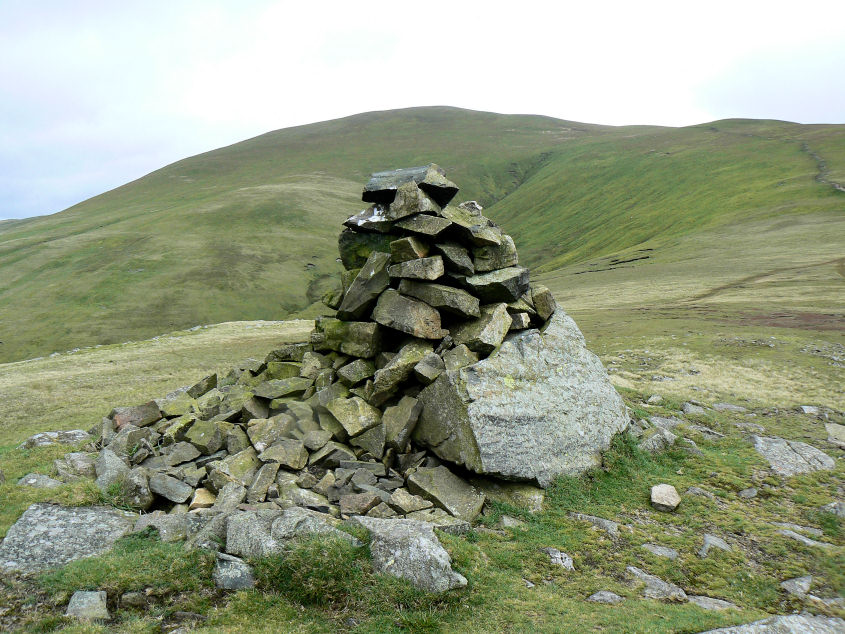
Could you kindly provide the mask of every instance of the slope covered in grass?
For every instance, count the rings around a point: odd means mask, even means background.
[[[845,195],[819,179],[818,155],[824,158],[826,178],[840,178],[845,165],[845,126],[804,126],[780,122],[730,121],[680,129],[645,127],[611,128],[535,116],[503,115],[437,107],[371,113],[273,132],[176,163],[52,216],[0,223],[0,361],[21,359],[86,345],[115,343],[199,324],[239,319],[277,319],[296,314],[315,304],[337,275],[336,240],[342,219],[361,208],[360,190],[370,171],[437,161],[462,188],[457,200],[478,199],[515,239],[524,263],[546,271],[599,256],[668,244],[682,235],[733,222],[776,215],[830,213],[842,209]]]

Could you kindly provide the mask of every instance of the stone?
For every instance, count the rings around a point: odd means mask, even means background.
[[[687,595],[681,588],[675,585],[664,581],[653,575],[649,574],[642,570],[633,566],[628,566],[627,571],[639,580],[645,582],[644,596],[648,598],[669,601],[683,602],[687,600]]]
[[[268,489],[274,482],[280,466],[279,462],[267,462],[260,467],[252,483],[249,487],[247,493],[247,502],[251,504],[263,502],[266,498]],[[302,462],[303,468],[307,463],[307,452]]]
[[[845,502],[841,501],[833,501],[819,508],[823,512],[831,513],[836,516],[840,518],[845,518]]]
[[[265,557],[280,552],[283,547],[271,536],[271,528],[274,521],[282,515],[282,510],[277,510],[265,509],[235,513],[229,517],[226,528],[225,552],[231,555],[253,559]]]
[[[252,589],[256,583],[253,572],[252,567],[241,559],[224,553],[218,553],[215,567],[213,573],[213,579],[217,588],[225,590],[245,590]]]
[[[410,492],[429,500],[452,515],[469,522],[473,520],[480,512],[485,500],[485,495],[479,492],[467,482],[456,476],[444,465],[436,467],[423,467],[418,469],[408,477],[408,488]]]
[[[373,252],[369,257],[345,294],[337,313],[339,319],[353,321],[368,317],[371,310],[376,301],[391,282],[386,269],[391,260],[391,255],[380,252]]]
[[[269,419],[254,419],[250,421],[246,429],[246,433],[252,446],[258,452],[263,452],[274,443],[283,438],[289,437],[294,421],[293,417],[285,413],[281,413]]]
[[[339,500],[341,514],[345,516],[360,515],[364,515],[371,509],[378,505],[381,501],[379,496],[371,492],[342,495]]]
[[[808,594],[812,585],[813,579],[811,575],[795,578],[783,581],[780,585],[787,593],[802,598]]]
[[[343,224],[346,227],[355,231],[374,232],[385,234],[389,233],[392,229],[393,224],[388,215],[389,210],[387,206],[379,204],[375,204],[348,218]]]
[[[38,572],[61,566],[75,560],[100,554],[109,550],[116,540],[132,532],[136,514],[105,507],[69,507],[41,503],[31,505],[9,529],[4,540],[0,544],[0,571]]]
[[[545,489],[557,475],[576,475],[601,464],[601,452],[608,448],[613,437],[627,428],[629,421],[627,410],[598,358],[587,350],[583,337],[572,319],[559,309],[553,316],[542,333],[534,329],[509,335],[494,355],[457,371],[447,371],[418,394],[423,409],[413,435],[415,441],[430,448],[439,457],[479,473],[511,479],[536,481]]]
[[[29,449],[59,444],[77,444],[93,440],[92,436],[83,430],[71,430],[63,431],[50,431],[37,433],[24,441],[21,446],[25,449]]]
[[[569,516],[575,519],[588,522],[598,529],[603,530],[614,539],[619,538],[619,524],[611,520],[595,516],[574,512],[570,512]]]
[[[257,456],[259,460],[266,463],[276,463],[289,469],[294,470],[298,470],[304,468],[307,464],[309,455],[302,441],[294,439],[280,439]]]
[[[189,506],[189,510],[192,510],[212,507],[216,503],[217,496],[205,487],[200,487],[195,490],[191,502]]]
[[[182,441],[169,446],[169,450],[166,454],[165,461],[168,466],[175,466],[192,461],[202,455],[200,451],[191,443]]]
[[[389,205],[385,215],[390,221],[398,220],[419,213],[429,213],[436,214],[440,212],[439,206],[429,195],[424,192],[414,182],[408,182],[398,187],[395,193],[395,197]]]
[[[100,453],[95,464],[95,472],[97,477],[95,483],[100,490],[105,492],[113,485],[117,483],[122,483],[126,478],[130,470],[124,459],[119,456],[109,449],[105,447]]]
[[[435,249],[441,254],[446,269],[451,270],[463,275],[470,276],[474,275],[475,271],[474,265],[467,249],[457,243],[451,242],[435,243]]]
[[[274,380],[266,381],[258,385],[255,389],[254,395],[264,399],[277,399],[287,397],[293,397],[302,395],[304,391],[313,385],[313,379],[305,377],[292,377],[287,379]],[[251,418],[265,418],[269,412],[266,409],[262,411],[253,411]]]
[[[352,397],[335,399],[326,406],[329,411],[339,422],[349,436],[353,437],[381,423],[381,412],[358,396]]]
[[[157,511],[141,515],[135,523],[133,531],[137,533],[151,527],[157,531],[162,542],[174,542],[186,539],[191,528],[190,523],[190,519],[198,519],[200,516],[193,514],[189,515],[185,514],[166,514],[161,511]]]
[[[250,447],[237,454],[229,455],[222,459],[208,464],[208,481],[219,491],[231,481],[247,488],[251,483],[255,475],[262,464],[254,448]]]
[[[650,500],[652,507],[659,511],[668,512],[672,512],[680,505],[681,499],[677,491],[674,486],[666,484],[661,484],[652,486],[651,491]]]
[[[647,404],[656,405],[657,405],[663,402],[663,398],[661,395],[657,394],[651,394],[646,401]]]
[[[688,601],[703,609],[713,611],[722,611],[728,609],[740,609],[736,605],[730,602],[723,600],[705,596],[697,595],[687,595]]]
[[[723,539],[715,535],[709,534],[705,534],[703,537],[703,544],[697,555],[702,558],[706,558],[709,552],[712,548],[716,548],[728,552],[732,550],[731,546]]]
[[[818,541],[808,538],[792,530],[786,529],[778,531],[779,534],[790,538],[807,546],[828,549],[834,546],[831,544]]]
[[[149,428],[140,428],[130,424],[125,424],[112,439],[108,446],[108,449],[121,456],[129,457],[142,442],[152,440],[154,432]]]
[[[212,507],[216,512],[225,513],[233,511],[245,500],[247,493],[247,488],[238,482],[227,482],[222,488],[218,490],[217,496]]]
[[[36,473],[30,473],[19,479],[17,483],[20,486],[26,486],[34,488],[54,488],[62,486],[65,483],[45,475]]]
[[[458,187],[446,178],[444,170],[433,163],[425,166],[399,169],[373,173],[365,188],[361,199],[367,202],[389,204],[393,202],[397,195],[397,190],[403,185],[414,183],[434,201],[441,207],[445,207],[458,191]]]
[[[326,445],[332,438],[332,433],[322,429],[309,431],[303,438],[303,443],[306,449],[310,451],[315,451],[320,449]]]
[[[457,344],[455,347],[443,353],[442,357],[447,371],[456,371],[460,369],[474,364],[478,362],[479,358],[478,354],[472,351],[464,344]]]
[[[107,593],[104,591],[76,591],[71,597],[66,611],[65,616],[72,617],[88,621],[109,620],[110,616],[107,606]]]
[[[445,369],[445,364],[440,356],[435,353],[429,353],[413,367],[413,374],[417,381],[423,385],[430,385]]]
[[[483,303],[504,302],[511,302],[520,298],[529,289],[529,270],[522,267],[509,267],[485,273],[478,273],[465,279],[466,288]]]
[[[551,318],[551,317],[557,309],[557,304],[551,292],[546,286],[540,285],[535,285],[530,289],[531,297],[531,304],[536,311],[539,318],[544,322]]]
[[[386,445],[402,452],[406,449],[422,409],[422,404],[418,399],[405,395],[396,405],[385,408],[382,418],[384,429]]]
[[[470,526],[469,522],[451,515],[445,511],[439,508],[431,508],[408,513],[406,516],[407,519],[423,521],[445,533],[456,535],[462,535],[470,531]]]
[[[751,436],[754,447],[769,463],[773,471],[780,475],[789,477],[797,474],[813,472],[823,470],[833,470],[836,462],[826,454],[806,443],[786,440],[781,438],[771,437]]]
[[[828,442],[835,445],[841,449],[845,449],[845,425],[833,423],[826,423],[825,428],[828,435]]]
[[[510,482],[486,478],[476,477],[470,479],[470,483],[478,490],[484,493],[488,501],[494,501],[506,504],[529,511],[531,513],[536,513],[542,510],[545,492],[542,488],[523,482]]]
[[[465,345],[471,350],[484,355],[489,355],[501,344],[508,332],[512,323],[512,319],[504,302],[481,307],[479,318],[465,322],[451,329],[451,333],[456,345]]]
[[[452,222],[454,231],[460,234],[463,241],[468,241],[477,246],[492,245],[497,245],[501,243],[502,233],[491,221],[479,213],[457,207],[448,207],[441,210],[441,215]]]
[[[151,491],[171,501],[178,503],[182,503],[188,500],[192,496],[193,492],[192,487],[173,477],[162,473],[155,473],[149,479],[149,486]]]
[[[743,413],[748,410],[744,407],[728,403],[713,403],[713,409],[720,412],[724,412],[724,411],[736,413]]]
[[[329,468],[336,468],[343,461],[356,459],[354,452],[348,447],[334,441],[330,441],[322,448],[311,455],[309,459],[309,464]]]
[[[836,617],[814,616],[807,614],[792,614],[775,616],[747,624],[710,630],[701,634],[836,634],[841,634],[845,629],[845,620]]]
[[[373,404],[378,406],[394,395],[396,388],[410,377],[414,367],[428,354],[432,352],[433,347],[431,343],[421,340],[414,340],[402,346],[399,350],[384,367],[375,373],[374,378],[373,392],[369,400]]]
[[[657,427],[646,431],[639,443],[640,449],[649,453],[658,453],[674,445],[678,438],[676,435],[664,428]]]
[[[749,487],[738,492],[738,496],[743,499],[751,499],[756,497],[758,493],[757,488],[753,487]]]
[[[427,257],[430,249],[426,242],[415,236],[408,236],[394,241],[390,243],[390,254],[392,263],[399,263],[411,260]]]
[[[528,313],[522,312],[516,313],[510,312],[511,320],[512,320],[509,329],[511,331],[517,331],[529,328],[531,324],[531,318]]]
[[[211,455],[218,451],[223,445],[223,436],[218,428],[217,424],[209,421],[197,420],[184,435],[185,439],[193,445],[204,455]]]
[[[518,254],[513,239],[508,235],[502,235],[500,244],[477,247],[473,249],[473,260],[475,271],[478,273],[488,272],[515,266],[518,264]]]
[[[375,374],[375,366],[372,361],[364,359],[355,359],[357,360],[343,366],[337,372],[338,379],[347,386],[354,386],[371,377]]]
[[[441,284],[417,281],[415,280],[403,279],[400,283],[398,290],[402,295],[418,299],[435,308],[460,317],[467,318],[480,316],[479,301],[474,297],[464,290]]]
[[[420,496],[411,494],[406,488],[398,488],[391,494],[389,504],[399,512],[405,514],[430,508],[432,508],[433,503]]]
[[[547,547],[540,550],[547,554],[552,565],[560,566],[566,570],[574,570],[573,560],[571,556],[555,548]]]
[[[814,406],[805,405],[797,406],[797,410],[801,413],[815,416],[819,414],[819,410],[818,407]]]
[[[131,591],[121,595],[119,604],[122,609],[136,609],[145,608],[148,603],[147,597],[143,592]]]
[[[394,264],[388,267],[388,273],[391,278],[405,278],[421,280],[435,280],[443,276],[445,271],[443,260],[440,255],[436,255],[429,257],[416,259]]]
[[[615,604],[624,601],[624,598],[610,591],[602,590],[591,595],[586,599],[590,602],[608,604]]]
[[[657,556],[667,558],[671,560],[676,560],[680,554],[674,549],[650,543],[642,544],[642,548]]]
[[[417,589],[437,593],[467,586],[467,580],[452,569],[450,556],[442,546],[433,531],[431,525],[418,521],[403,519],[383,519],[358,516],[353,520],[371,533],[370,547],[373,569],[378,573],[389,574],[397,578],[406,579]]]
[[[365,358],[372,358],[381,352],[382,346],[381,332],[377,323],[367,322],[356,322],[342,321],[330,318],[322,318],[315,321],[315,335],[322,336],[322,341],[319,345],[321,349],[331,350],[356,357]]]
[[[385,428],[382,423],[371,428],[356,436],[349,441],[353,446],[361,448],[377,459],[383,459],[386,441]]]
[[[421,213],[402,218],[394,223],[394,227],[400,229],[413,233],[431,237],[435,237],[451,226],[451,221],[442,217]]]
[[[64,482],[70,482],[85,479],[92,479],[96,478],[96,470],[95,466],[97,455],[96,453],[72,452],[53,462],[58,475],[58,479]]]
[[[133,425],[137,427],[145,427],[161,419],[162,415],[158,405],[154,400],[134,407],[122,407],[114,408],[109,416],[115,423],[118,430],[127,425]]]
[[[283,543],[302,536],[315,535],[326,536],[348,542],[352,545],[358,547],[362,546],[361,542],[353,536],[337,528],[326,514],[299,507],[293,507],[283,511],[281,515],[273,521],[271,528],[271,536],[276,542]]]
[[[347,229],[341,232],[338,241],[339,254],[344,268],[348,270],[362,268],[370,255],[375,251],[389,253],[389,243],[395,238],[377,233],[354,231]]]
[[[682,409],[683,413],[689,415],[691,414],[696,415],[702,415],[706,414],[706,410],[700,406],[687,402],[683,404]]]

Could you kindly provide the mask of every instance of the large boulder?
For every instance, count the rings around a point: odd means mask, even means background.
[[[575,475],[600,464],[601,452],[608,448],[613,436],[627,428],[629,417],[622,400],[613,387],[599,359],[587,350],[583,336],[571,318],[558,308],[542,332],[533,329],[510,335],[493,355],[469,366],[444,372],[418,395],[424,406],[413,436],[417,442],[430,448],[441,458],[462,465],[475,472],[510,479],[535,481],[545,488],[557,475]]]

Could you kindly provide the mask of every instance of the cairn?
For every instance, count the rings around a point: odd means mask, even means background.
[[[137,509],[175,514],[196,513],[210,521],[219,511],[305,508],[336,517],[408,518],[427,521],[447,530],[464,530],[481,511],[486,497],[477,481],[468,482],[469,472],[546,485],[557,474],[584,470],[627,423],[624,409],[597,359],[587,352],[576,326],[557,306],[547,287],[529,284],[529,271],[520,265],[513,239],[484,216],[475,201],[449,206],[458,189],[435,165],[376,173],[366,185],[362,199],[372,205],[348,219],[338,241],[342,265],[341,288],[324,299],[337,316],[317,318],[310,342],[283,346],[260,361],[248,361],[219,378],[214,374],[193,385],[137,407],[115,408],[98,428],[100,452],[94,465],[71,453],[56,464],[65,477],[95,476],[102,490],[118,488],[126,501]],[[583,452],[576,444],[584,439],[595,441]],[[581,385],[596,373],[595,384]],[[578,419],[561,419],[576,411]]]

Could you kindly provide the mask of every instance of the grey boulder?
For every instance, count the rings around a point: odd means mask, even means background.
[[[467,579],[452,569],[450,556],[437,539],[431,525],[421,521],[402,519],[381,519],[369,517],[356,516],[353,520],[372,534],[370,546],[373,567],[376,572],[389,574],[395,577],[408,580],[416,589],[437,593],[467,586]]]
[[[789,476],[823,470],[831,470],[835,468],[835,462],[830,456],[810,445],[802,442],[785,440],[781,438],[753,436],[752,441],[756,450],[770,463],[772,470],[780,475]]]
[[[107,593],[104,591],[77,591],[72,596],[69,602],[66,612],[66,616],[73,617],[83,620],[108,620],[110,617],[107,606]]]
[[[701,634],[713,634],[717,633],[728,634],[841,634],[845,629],[845,620],[836,617],[814,616],[806,614],[792,614],[775,616],[762,620],[742,625],[707,631]]]
[[[511,479],[535,481],[546,488],[557,475],[575,475],[600,464],[602,451],[608,448],[614,435],[627,428],[629,418],[622,400],[611,384],[606,371],[597,357],[587,350],[583,336],[572,319],[558,309],[542,332],[533,329],[513,334],[506,338],[496,353],[472,365],[443,373],[418,395],[423,407],[413,438],[442,458],[476,472]]]

